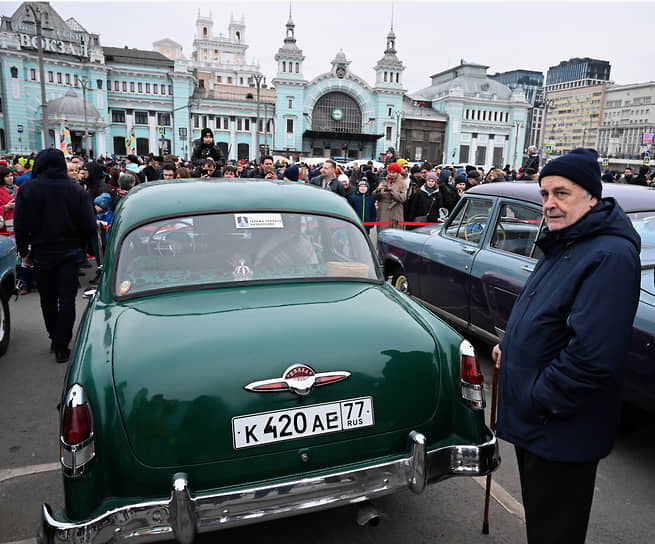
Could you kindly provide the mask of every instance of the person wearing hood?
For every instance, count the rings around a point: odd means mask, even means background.
[[[358,182],[357,191],[348,198],[349,202],[363,223],[372,222],[376,222],[377,213],[374,199],[369,192],[369,186],[367,180],[363,178]],[[364,225],[367,233],[370,233],[372,226]]]
[[[443,206],[451,213],[459,200],[456,190],[452,186],[451,182],[453,174],[451,170],[446,168],[442,170],[439,175],[438,182],[439,189],[443,197]]]
[[[200,139],[196,141],[191,160],[196,166],[200,166],[203,161],[208,158],[212,158],[216,164],[219,170],[224,166],[225,158],[221,150],[217,146],[214,141],[214,136],[212,130],[208,128],[204,128],[201,132]]]
[[[633,322],[639,300],[641,270],[639,257],[641,241],[630,220],[613,198],[603,198],[597,152],[592,149],[578,148],[546,164],[538,177],[546,226],[536,243],[543,253],[513,307],[501,343],[493,348],[492,356],[499,371],[498,413],[496,430],[499,437],[515,445],[529,543],[584,543],[591,509],[598,461],[610,453],[619,427],[625,357],[631,340]]]
[[[439,218],[439,209],[444,207],[444,199],[437,185],[438,176],[433,172],[429,172],[426,176],[425,181],[412,197],[409,207],[408,221],[415,222],[436,222]]]
[[[85,181],[85,184],[90,195],[92,201],[100,195],[100,194],[105,193],[113,194],[113,190],[106,182],[106,174],[103,168],[103,166],[95,162],[91,162],[86,165],[86,170],[88,174]]]
[[[75,320],[75,298],[78,286],[78,273],[83,254],[82,249],[88,239],[96,233],[96,220],[88,191],[68,177],[65,158],[60,150],[49,148],[41,151],[36,158],[31,179],[25,182],[16,196],[14,223],[17,248],[24,264],[33,263],[36,270],[42,312],[45,324],[57,362],[66,363],[70,354],[69,346]]]

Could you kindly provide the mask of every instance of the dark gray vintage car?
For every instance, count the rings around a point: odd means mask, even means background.
[[[429,226],[410,231],[387,229],[380,234],[379,239],[385,277],[391,277],[396,287],[407,293],[460,330],[491,343],[496,343],[501,338],[514,302],[540,256],[540,250],[534,243],[542,226],[541,198],[538,183],[490,183],[468,190],[444,225]],[[603,196],[613,196],[628,214],[642,239],[642,275],[639,307],[634,323],[632,342],[626,366],[624,399],[649,411],[655,410],[655,188],[616,184],[603,184]]]
[[[12,295],[16,294],[16,246],[13,240],[8,236],[0,235],[0,356],[5,354],[9,345],[11,324],[10,315],[9,300]]]

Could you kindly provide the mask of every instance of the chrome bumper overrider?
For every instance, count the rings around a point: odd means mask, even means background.
[[[495,469],[500,462],[496,437],[488,430],[489,441],[479,445],[454,445],[426,451],[426,438],[413,430],[409,436],[411,445],[409,457],[362,468],[278,484],[227,492],[194,495],[190,490],[186,474],[178,473],[173,476],[171,499],[139,503],[109,511],[94,519],[78,523],[56,521],[48,504],[42,506],[42,525],[39,535],[40,542],[51,544],[73,543],[78,544],[116,542],[131,540],[149,541],[175,539],[181,544],[190,544],[197,534],[364,501],[408,488],[420,494],[426,485],[453,476],[478,476],[487,474]]]

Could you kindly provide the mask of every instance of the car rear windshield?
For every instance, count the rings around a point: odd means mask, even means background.
[[[332,217],[299,213],[221,213],[169,218],[142,225],[128,233],[120,245],[113,285],[116,297],[129,297],[159,290],[171,290],[237,282],[331,279],[340,278],[363,280],[379,280],[373,254],[364,233],[348,221]]]
[[[641,237],[642,247],[655,247],[655,210],[648,211],[632,212],[628,214],[635,228]]]

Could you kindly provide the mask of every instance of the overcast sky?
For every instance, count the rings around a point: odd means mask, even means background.
[[[331,68],[330,62],[341,48],[351,62],[350,69],[371,84],[375,81],[373,66],[383,55],[392,18],[398,56],[405,66],[404,86],[410,93],[430,85],[429,76],[458,64],[461,59],[489,66],[488,74],[515,69],[538,70],[546,74],[548,68],[572,57],[589,57],[611,61],[611,80],[619,84],[655,81],[655,64],[652,57],[655,41],[649,22],[652,12],[653,2],[546,2],[481,2],[343,1],[321,2],[305,0],[291,2],[297,44],[305,54],[304,75],[308,81]],[[187,57],[191,54],[197,14],[213,14],[215,34],[226,34],[231,15],[245,18],[248,62],[259,62],[268,81],[275,76],[275,54],[283,42],[290,2],[241,0],[237,2],[179,1],[103,1],[50,2],[63,19],[73,16],[90,32],[99,34],[102,45],[135,47],[150,50],[154,41],[169,37],[181,44]],[[21,3],[0,1],[0,13],[10,16]]]

